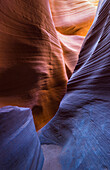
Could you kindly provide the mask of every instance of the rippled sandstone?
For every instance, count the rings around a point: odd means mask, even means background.
[[[89,28],[93,20],[95,14],[96,8],[87,1],[74,1],[74,3],[71,1],[55,1],[58,2],[52,1],[51,2],[44,0],[32,0],[27,2],[20,0],[6,0],[8,1],[1,0],[0,3],[0,71],[0,106],[10,105],[14,105],[26,107],[30,107],[32,110],[37,130],[45,124],[53,117],[57,110],[60,102],[62,98],[66,91],[66,86],[68,78],[72,75],[73,72],[78,60],[78,56],[81,46],[83,42],[84,36]],[[65,24],[67,28],[69,24],[69,29],[66,29],[65,29],[68,35],[64,35],[57,32],[56,27],[58,31],[61,23],[61,26]],[[55,13],[54,15],[53,4],[55,9]],[[74,24],[75,28],[72,28]],[[51,11],[50,8],[50,3],[51,5]],[[70,30],[71,32],[67,32]]]

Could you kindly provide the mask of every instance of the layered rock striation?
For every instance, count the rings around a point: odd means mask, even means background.
[[[57,35],[52,18],[50,10],[49,2],[45,0],[33,0],[29,1],[7,0],[8,1],[1,0],[0,3],[0,106],[10,105],[14,105],[26,107],[30,107],[33,111],[37,130],[40,128],[56,113],[59,103],[63,96],[66,90],[67,78],[63,57],[62,49],[59,41]],[[37,123],[36,121],[37,116]]]
[[[58,110],[56,114],[50,122],[39,131],[39,135],[44,151],[46,145],[50,146],[49,153],[51,149],[51,145],[60,146],[62,151],[60,151],[57,157],[61,166],[61,169],[65,170],[70,169],[68,170],[95,169],[101,170],[106,169],[110,169],[110,119],[110,81],[110,24],[110,0],[106,0],[104,1],[100,1],[96,16],[92,26],[89,31],[85,39],[79,56],[79,60],[74,72],[68,82],[67,88],[67,92],[61,102]]]

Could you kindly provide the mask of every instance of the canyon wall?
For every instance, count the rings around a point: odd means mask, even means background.
[[[85,39],[83,44],[82,49],[79,55],[79,60],[74,72],[68,82],[67,88],[67,92],[61,102],[58,110],[56,114],[50,122],[39,131],[39,135],[40,139],[46,158],[44,169],[50,164],[51,167],[51,159],[47,154],[53,152],[54,156],[54,160],[59,165],[58,170],[67,170],[67,169],[71,170],[75,169],[79,170],[84,169],[96,169],[101,170],[106,169],[110,169],[110,118],[110,79],[110,15],[110,0],[100,1],[97,12],[93,24],[88,33]],[[56,147],[56,152],[54,155],[54,150]]]
[[[60,102],[66,91],[66,87],[68,79],[72,74],[77,63],[78,59],[78,55],[85,36],[92,23],[95,14],[96,8],[91,2],[77,0],[73,1],[50,1],[50,5],[48,0],[32,0],[28,1],[20,0],[5,0],[7,1],[1,0],[0,3],[0,107],[8,105],[15,105],[19,106],[28,107],[32,109],[35,122],[36,126],[36,130],[40,128],[45,124],[53,117],[57,110]]]

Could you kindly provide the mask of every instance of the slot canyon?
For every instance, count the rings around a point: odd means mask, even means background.
[[[110,57],[110,0],[18,0],[0,0],[0,145],[0,170],[110,170]]]

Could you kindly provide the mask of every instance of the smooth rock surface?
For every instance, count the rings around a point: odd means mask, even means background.
[[[43,153],[41,149],[40,141],[39,140],[36,132],[34,123],[31,110],[29,108],[25,108],[10,106],[5,106],[7,107],[0,108],[0,170],[41,170],[43,165],[43,159],[44,161]]]
[[[45,157],[43,166],[42,170],[62,170],[61,165],[59,161],[59,159],[61,151],[62,148],[60,146],[54,145],[41,145],[43,151],[44,157],[44,159]]]
[[[65,35],[61,34],[58,32],[57,31],[59,39],[59,40],[61,44],[63,51],[63,56],[65,65],[66,71],[68,78],[70,78],[74,70],[79,58],[79,54],[81,47],[82,44],[84,40],[84,37],[83,36],[75,35]]]

